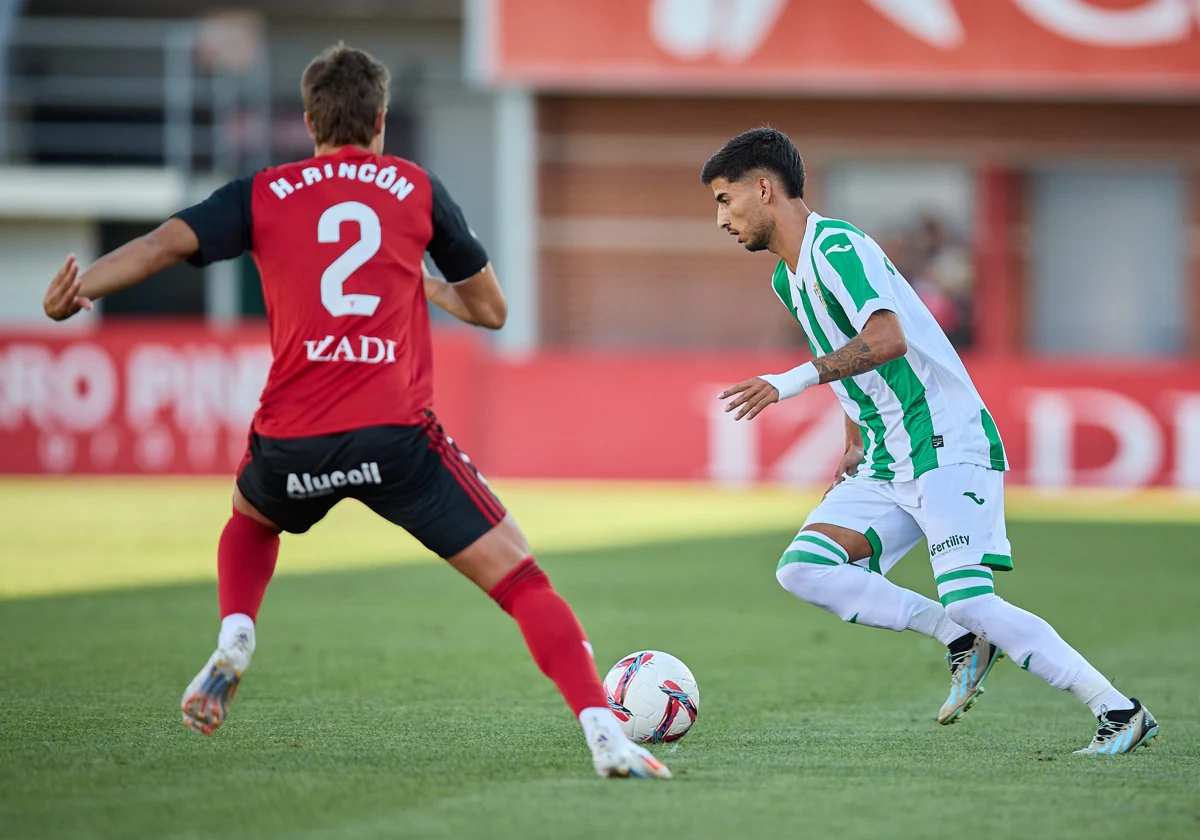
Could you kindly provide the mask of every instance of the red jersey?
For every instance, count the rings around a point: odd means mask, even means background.
[[[250,251],[261,277],[274,361],[253,422],[254,430],[265,437],[288,438],[330,434],[368,426],[417,424],[432,404],[432,349],[421,262],[427,249],[449,282],[463,281],[484,268],[489,258],[440,181],[411,161],[347,146],[336,153],[268,169],[225,185],[204,202],[177,214],[196,232],[201,248],[189,261],[200,266]]]

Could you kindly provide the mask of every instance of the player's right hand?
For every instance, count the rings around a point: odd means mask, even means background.
[[[760,377],[755,377],[732,386],[720,394],[718,398],[723,399],[734,398],[725,408],[726,413],[742,408],[734,418],[737,420],[754,418],[769,405],[779,401],[779,391],[772,385]]]
[[[864,448],[855,446],[847,450],[839,461],[834,479],[823,495],[827,495],[831,490],[850,476],[854,475],[865,456]]]
[[[44,297],[43,305],[46,315],[56,321],[65,320],[83,309],[92,310],[93,306],[91,299],[80,295],[81,283],[79,276],[79,265],[75,254],[70,254],[64,264],[56,274]]]

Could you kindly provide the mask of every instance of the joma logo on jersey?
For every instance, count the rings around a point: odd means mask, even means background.
[[[389,363],[396,363],[395,351],[396,341],[367,336],[358,336],[357,352],[350,338],[344,336],[334,344],[336,336],[329,335],[319,340],[305,340],[308,361],[317,362],[354,362],[370,364]]]
[[[956,547],[969,545],[970,539],[968,535],[954,535],[940,543],[931,545],[930,548],[930,555],[933,556]]]
[[[362,463],[361,468],[316,475],[289,473],[286,486],[289,498],[296,499],[312,498],[332,494],[336,489],[367,484],[382,484],[379,468],[377,462]]]

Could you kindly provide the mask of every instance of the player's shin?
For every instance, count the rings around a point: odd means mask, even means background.
[[[513,569],[488,593],[517,623],[537,666],[557,687],[583,728],[597,774],[603,777],[671,778],[669,770],[650,753],[627,739],[608,705],[608,699],[594,663],[591,647],[573,610],[551,585],[548,578],[532,558],[527,558]]]
[[[990,641],[1004,650],[1020,667],[1041,678],[1055,688],[1069,691],[1092,709],[1093,714],[1099,715],[1102,709],[1113,710],[1133,709],[1134,704],[1120,692],[1080,654],[1062,639],[1052,626],[1039,617],[1007,602],[994,594],[990,570],[982,566],[975,566],[942,575],[938,578],[939,594],[951,618],[974,633],[986,635]]]
[[[590,645],[578,620],[570,606],[553,588],[548,578],[533,559],[529,558],[517,565],[488,594],[516,621],[537,666],[557,687],[574,714],[586,725],[598,717],[612,718],[600,678],[596,670]]]
[[[184,691],[181,710],[184,725],[208,736],[224,723],[232,700],[255,649],[255,619],[275,567],[279,546],[279,532],[235,510],[221,535],[218,550],[218,590],[222,622],[216,650]]]
[[[235,510],[221,535],[218,550],[218,591],[220,611],[225,630],[225,619],[240,615],[245,616],[252,625],[256,618],[268,585],[273,575],[280,545],[279,532]]]

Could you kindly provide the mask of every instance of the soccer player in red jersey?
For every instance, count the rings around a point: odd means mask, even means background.
[[[506,302],[486,253],[440,180],[410,161],[382,153],[389,78],[386,68],[362,51],[338,45],[314,59],[302,75],[305,120],[315,144],[315,156],[234,180],[149,233],[109,253],[81,272],[73,254],[56,275],[43,301],[47,316],[59,321],[184,259],[199,267],[249,251],[258,266],[266,302],[273,361],[233,490],[233,511],[218,546],[218,591],[222,621],[216,650],[182,696],[183,722],[206,735],[220,726],[254,651],[256,616],[277,562],[280,532],[304,533],[343,498],[354,498],[409,532],[486,592],[516,620],[537,666],[554,682],[581,723],[599,775],[669,778],[668,769],[625,737],[610,709],[583,628],[534,560],[522,532],[469,460],[441,427],[432,410],[432,353],[427,300],[467,323],[498,330],[506,322]],[[423,269],[427,251],[447,279],[436,279]]]

